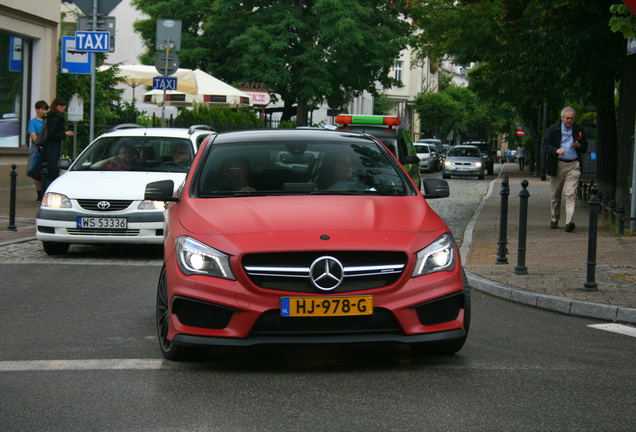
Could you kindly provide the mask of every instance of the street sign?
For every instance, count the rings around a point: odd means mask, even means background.
[[[86,15],[77,16],[77,31],[87,32],[98,31],[106,31],[110,33],[110,47],[109,52],[115,52],[115,47],[116,23],[116,18],[112,16],[103,16],[97,17],[97,25],[93,27],[93,17]]]
[[[91,74],[91,66],[92,52],[80,52],[75,50],[75,37],[71,36],[63,36],[62,39],[61,66],[61,70],[63,73],[86,74]]]
[[[169,48],[172,51],[180,51],[181,37],[182,21],[175,19],[158,19],[156,27],[156,50],[160,50],[164,51]]]
[[[76,122],[83,121],[83,102],[79,95],[74,94],[68,103],[67,113],[68,120],[72,122]]]
[[[174,53],[170,52],[169,53],[163,52],[157,55],[155,63],[156,70],[162,75],[165,76],[173,75],[177,70],[180,64],[178,56]]]
[[[177,89],[177,77],[153,77],[153,89],[166,90],[173,90],[173,91]]]
[[[85,32],[77,31],[75,34],[75,49],[78,51],[103,52],[108,52],[110,48],[110,32]]]
[[[524,132],[521,128],[517,130],[517,136],[522,137],[526,134]]]
[[[97,9],[97,15],[108,15],[122,0],[98,0]],[[88,15],[93,15],[93,0],[74,0],[73,3],[84,13]]]
[[[18,72],[22,71],[22,38],[11,36],[10,41],[9,71]]]

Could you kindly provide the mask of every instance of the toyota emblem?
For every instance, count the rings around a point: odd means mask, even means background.
[[[310,267],[310,277],[314,286],[319,289],[325,291],[331,291],[338,287],[341,283],[344,277],[344,269],[340,261],[333,257],[328,256],[324,256],[315,260]]]
[[[110,209],[110,203],[107,201],[101,201],[97,203],[97,207],[102,210],[107,210],[109,207]]]

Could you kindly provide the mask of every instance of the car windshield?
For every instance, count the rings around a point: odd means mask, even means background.
[[[421,153],[426,154],[424,153],[429,153],[429,147],[425,145],[415,145],[416,153]]]
[[[372,141],[357,140],[355,144],[348,145],[341,142],[274,142],[214,144],[198,168],[193,181],[192,190],[194,195],[200,197],[214,197],[243,196],[247,194],[278,195],[300,194],[305,195],[341,194],[401,196],[415,194],[414,188],[405,181],[406,176],[398,171],[399,166]]]
[[[193,159],[193,152],[190,140],[183,138],[159,137],[149,137],[145,136],[137,137],[124,136],[126,137],[108,137],[100,138],[92,143],[78,158],[72,166],[70,171],[99,170],[130,171],[154,171],[187,172]]]
[[[480,157],[480,155],[478,149],[474,148],[458,147],[454,147],[456,148],[452,148],[449,152],[449,157]]]

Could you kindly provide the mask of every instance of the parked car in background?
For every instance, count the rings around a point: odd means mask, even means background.
[[[461,145],[450,148],[442,169],[442,175],[444,179],[450,178],[452,176],[476,176],[480,179],[485,179],[485,166],[481,152],[478,147],[470,145]]]
[[[417,352],[453,354],[462,348],[470,325],[470,293],[457,246],[448,225],[427,205],[427,199],[449,197],[448,182],[433,178],[424,178],[422,195],[387,148],[370,135],[356,132],[309,129],[222,132],[207,139],[199,151],[184,185],[174,195],[175,181],[165,180],[148,184],[145,196],[146,201],[168,201],[163,265],[157,288],[156,323],[161,353],[169,360],[186,359],[199,349],[215,346],[248,346],[258,344],[308,344],[407,343]]]
[[[425,144],[416,144],[414,145],[417,157],[420,159],[420,171],[425,172],[430,172],[434,171],[435,167],[435,160],[434,162],[435,155],[431,151],[429,145]]]
[[[182,184],[199,145],[212,131],[208,126],[194,126],[189,129],[165,128],[147,128],[136,125],[121,125],[97,138],[84,149],[72,164],[67,160],[61,160],[61,166],[69,169],[49,185],[45,193],[36,218],[36,238],[42,242],[45,252],[50,255],[65,254],[71,244],[121,243],[134,244],[163,244],[163,202],[144,200],[144,192],[147,184],[154,181],[169,179],[178,187]]]
[[[421,187],[422,182],[420,174],[420,167],[416,152],[408,130],[401,126],[401,121],[399,117],[391,116],[341,114],[336,117],[335,123],[339,125],[336,129],[341,130],[362,132],[371,135],[383,143],[394,155],[419,189]]]

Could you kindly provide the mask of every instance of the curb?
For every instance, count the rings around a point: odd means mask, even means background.
[[[466,271],[470,288],[513,302],[568,315],[591,318],[607,321],[636,324],[636,309],[569,299],[569,298],[541,294],[513,287],[497,282],[488,279],[470,272]]]

